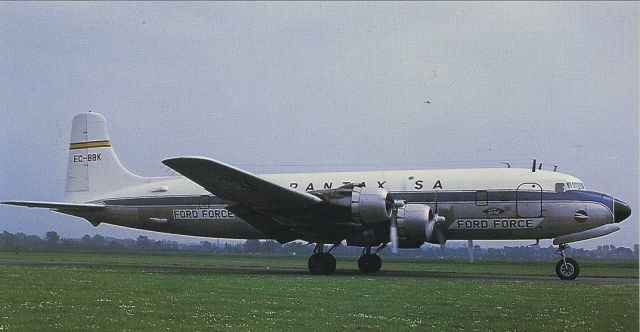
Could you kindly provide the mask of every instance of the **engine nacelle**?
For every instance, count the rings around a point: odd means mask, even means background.
[[[398,248],[418,248],[426,242],[427,238],[425,232],[425,225],[433,218],[433,214],[429,206],[422,204],[406,204],[406,205],[398,208],[396,217],[398,238]]]
[[[335,189],[321,190],[309,192],[319,197],[330,206],[326,215],[321,215],[320,218],[330,218],[334,221],[355,223],[370,226],[375,225],[388,224],[393,214],[394,206],[394,201],[388,190],[381,188],[369,188],[357,183],[350,183]]]
[[[426,242],[437,244],[444,243],[444,236],[438,224],[444,218],[436,216],[428,205],[422,204],[408,204],[398,208],[396,219],[398,238],[398,248],[418,248]]]
[[[351,198],[351,210],[353,221],[365,225],[388,223],[393,213],[394,201],[388,190],[381,188],[370,188],[354,185]]]

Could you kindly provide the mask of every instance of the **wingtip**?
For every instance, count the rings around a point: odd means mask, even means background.
[[[171,163],[177,159],[180,159],[180,157],[176,157],[178,158],[168,158],[161,161],[164,165],[171,167]]]
[[[183,161],[190,160],[199,159],[203,159],[203,157],[198,157],[178,156],[180,157],[175,157],[169,158],[162,160],[162,163],[167,166],[171,168],[173,168],[178,165]]]
[[[216,161],[209,158],[198,156],[181,156],[169,158],[162,160],[163,164],[173,170],[185,176],[190,172],[188,171],[196,165],[200,165],[209,163],[222,164]]]
[[[169,158],[162,160],[163,164],[175,170],[175,168],[183,165],[187,162],[212,163],[226,167],[237,169],[236,167],[214,159],[206,157],[200,156],[181,156]],[[243,171],[239,169],[238,169],[238,170]]]
[[[215,161],[213,159],[201,156],[176,156],[178,157],[173,157],[162,160],[162,163],[166,165],[168,163],[170,163],[174,161],[183,160],[210,160]]]

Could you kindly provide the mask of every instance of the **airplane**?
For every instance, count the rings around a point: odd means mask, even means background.
[[[553,239],[561,258],[556,265],[556,273],[561,280],[574,280],[579,274],[579,264],[564,253],[568,243],[604,236],[619,230],[618,224],[632,215],[629,205],[604,193],[586,190],[581,179],[560,172],[536,169],[535,159],[532,169],[506,168],[407,170],[351,172],[271,174],[256,175],[211,158],[183,156],[162,160],[163,164],[183,175],[166,177],[142,177],[129,172],[116,156],[108,134],[105,118],[97,112],[76,114],[72,122],[64,202],[22,201],[6,201],[1,204],[48,209],[61,213],[84,218],[96,227],[102,223],[158,232],[229,239],[272,239],[282,243],[298,240],[316,244],[308,260],[308,268],[311,274],[334,274],[337,263],[331,251],[343,243],[364,248],[357,265],[363,274],[377,273],[381,269],[382,261],[378,253],[390,244],[394,253],[400,248],[418,248],[427,243],[443,245],[449,240],[492,240],[526,240]]]

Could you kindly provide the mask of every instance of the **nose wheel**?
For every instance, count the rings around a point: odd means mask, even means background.
[[[579,274],[580,270],[578,263],[573,259],[566,257],[564,251],[568,246],[562,243],[559,247],[558,251],[562,258],[562,259],[557,262],[556,267],[556,273],[559,278],[563,280],[572,280],[576,279]]]

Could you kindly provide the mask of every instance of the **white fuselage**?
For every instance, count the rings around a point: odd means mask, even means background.
[[[302,191],[310,191],[336,188],[347,183],[363,183],[367,186],[380,187],[389,190],[394,198],[413,203],[427,204],[446,219],[444,227],[448,239],[531,239],[550,238],[591,229],[613,222],[612,198],[601,198],[592,201],[590,192],[579,190],[556,192],[559,184],[566,188],[570,184],[582,184],[578,178],[561,173],[539,170],[535,172],[526,169],[500,168],[496,169],[461,169],[310,173],[266,174],[259,177],[280,185]],[[198,185],[183,177],[146,178],[145,183],[131,186],[91,199],[93,203],[104,203],[108,207],[106,212],[82,216],[95,223],[103,222],[143,229],[174,233],[225,238],[270,238],[225,209],[228,203],[218,199]],[[584,211],[589,216],[585,222],[573,216],[577,211]]]

